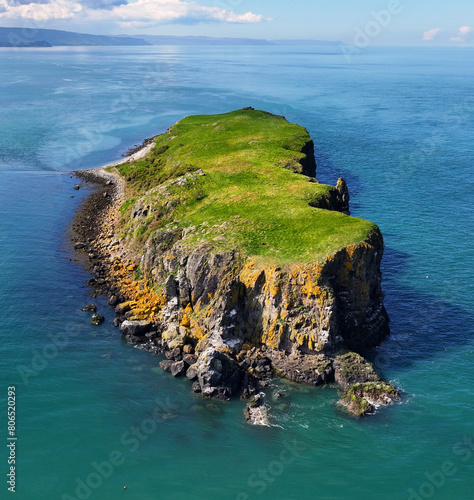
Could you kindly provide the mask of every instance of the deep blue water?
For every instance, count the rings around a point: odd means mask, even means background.
[[[17,386],[17,499],[28,500],[84,498],[109,499],[243,500],[472,498],[474,458],[470,444],[474,434],[474,358],[473,221],[474,49],[370,48],[348,62],[340,52],[323,53],[308,47],[136,47],[130,48],[0,49],[0,367],[3,452],[0,456],[1,488],[6,494],[7,444],[6,394],[8,386]],[[108,322],[96,329],[79,309],[91,299],[83,267],[72,262],[65,231],[85,191],[74,192],[70,171],[115,161],[128,148],[190,114],[225,112],[248,105],[286,116],[290,121],[305,125],[316,142],[319,180],[333,184],[342,174],[349,184],[353,214],[378,223],[385,237],[384,286],[393,335],[371,355],[379,370],[403,391],[403,402],[362,421],[353,420],[336,407],[336,388],[316,389],[277,382],[287,387],[289,397],[272,408],[280,428],[249,428],[242,420],[243,402],[219,403],[193,396],[187,381],[173,379],[157,368],[159,359],[122,343],[104,299],[97,301]]]

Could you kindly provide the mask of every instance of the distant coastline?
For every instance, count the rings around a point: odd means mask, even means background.
[[[0,47],[43,47],[66,46],[142,46],[165,45],[218,45],[231,46],[266,45],[270,46],[279,45],[293,45],[298,44],[311,45],[338,46],[342,42],[334,41],[310,40],[272,40],[249,38],[218,38],[203,36],[178,36],[156,35],[119,35],[115,36],[87,34],[57,30],[43,29],[0,28]]]

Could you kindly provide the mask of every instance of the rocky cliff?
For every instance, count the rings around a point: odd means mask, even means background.
[[[375,225],[349,217],[349,192],[342,178],[335,187],[320,185],[314,178],[316,171],[313,141],[298,129],[298,141],[285,137],[282,158],[274,158],[257,172],[262,176],[269,167],[269,176],[260,177],[252,187],[256,166],[247,158],[249,166],[239,167],[243,162],[242,150],[238,147],[238,163],[228,150],[226,158],[234,165],[223,169],[217,157],[207,164],[201,160],[183,170],[175,156],[163,157],[173,140],[181,141],[179,147],[184,148],[188,137],[176,126],[167,131],[166,146],[157,142],[158,151],[146,164],[128,165],[119,172],[128,182],[128,192],[119,204],[111,204],[100,217],[102,237],[93,238],[87,251],[95,259],[97,278],[112,296],[111,303],[116,306],[121,331],[129,341],[158,346],[167,354],[161,366],[176,376],[187,376],[193,383],[193,390],[206,396],[226,399],[235,395],[254,396],[272,375],[276,374],[294,381],[317,385],[338,382],[343,392],[341,403],[357,416],[368,413],[378,404],[386,404],[397,396],[396,390],[377,375],[370,364],[356,352],[377,345],[388,332],[388,317],[383,304],[380,267],[383,251],[383,237]],[[301,234],[288,233],[288,226],[303,217],[291,214],[292,206],[286,205],[287,214],[265,209],[281,192],[279,187],[303,202],[301,210],[314,226],[304,228],[310,236],[295,245],[282,239]],[[253,140],[259,141],[256,119],[268,120],[268,114],[255,116],[248,110],[231,116],[241,121],[249,120]],[[205,119],[199,126],[213,126],[213,130],[230,128],[225,114]],[[159,164],[160,181],[155,184],[149,170],[154,161]],[[165,174],[170,157],[180,175]],[[146,190],[136,184],[145,176],[147,180]],[[194,122],[184,129],[188,134],[198,126]],[[278,128],[288,123],[275,116]],[[277,177],[281,171],[287,171],[283,180]],[[248,208],[253,202],[257,216]],[[253,158],[255,146],[246,155]]]

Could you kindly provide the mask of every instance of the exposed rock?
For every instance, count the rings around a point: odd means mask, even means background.
[[[118,304],[115,308],[115,313],[120,316],[121,315],[123,315],[131,310],[131,307],[130,302],[123,302],[125,303]]]
[[[348,188],[346,183],[343,178],[339,178],[336,185],[336,188],[338,192],[337,206],[337,210],[346,214],[350,215],[349,201],[350,199]]]
[[[151,330],[153,325],[150,321],[134,320],[125,320],[120,326],[120,332],[125,336],[131,336],[142,337]]]
[[[340,386],[342,390],[342,397],[339,403],[345,407],[349,412],[356,416],[363,416],[374,411],[377,406],[390,404],[400,396],[394,386],[381,379],[375,371],[372,364],[359,355],[353,352],[349,352],[344,354],[337,356],[334,363],[336,381]]]
[[[374,382],[380,382],[381,380],[377,373],[375,371],[372,364],[370,363],[357,353],[349,352],[342,355],[337,356],[334,362],[335,380],[340,386],[344,390],[350,389],[354,385],[359,383]]]
[[[356,384],[344,393],[340,403],[343,406],[352,414],[358,417],[371,413],[380,405],[389,405],[399,398],[399,393],[392,385],[381,380],[382,381]]]
[[[211,397],[219,399],[228,399],[239,391],[241,386],[242,374],[236,361],[231,358],[227,355],[212,347],[205,350],[199,357],[197,363],[192,366],[196,366],[197,375],[202,394],[207,397]]]
[[[112,307],[116,307],[118,303],[118,298],[114,295],[113,295],[109,297],[108,304]]]
[[[180,360],[182,361],[175,361],[171,366],[171,370],[170,368],[171,374],[175,377],[177,377],[185,374],[186,372],[185,365],[184,361]]]
[[[314,354],[310,355],[304,355],[298,352],[294,352],[288,355],[280,351],[273,352],[273,364],[278,374],[292,381],[317,386],[333,382],[334,380],[334,370],[331,359],[323,354],[318,355]]]
[[[173,366],[174,362],[173,360],[164,360],[159,363],[160,369],[161,367],[164,371],[171,372],[171,367]]]
[[[101,324],[105,321],[105,318],[102,316],[98,314],[93,314],[90,321],[92,325],[96,325],[97,326]]]
[[[198,359],[198,358],[196,355],[192,354],[187,354],[183,356],[183,360],[186,365],[189,366],[190,366],[196,363]]]
[[[264,402],[264,394],[260,393],[252,397],[248,403],[244,411],[244,414],[246,421],[253,425],[264,426],[270,426],[269,412],[269,408]]]
[[[189,367],[186,372],[186,377],[190,380],[196,380],[198,376],[198,366],[196,364],[189,366]]]

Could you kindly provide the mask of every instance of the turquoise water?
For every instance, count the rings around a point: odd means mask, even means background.
[[[472,498],[474,463],[469,439],[474,435],[473,387],[474,371],[473,215],[474,49],[367,49],[349,63],[339,51],[322,53],[309,47],[129,47],[125,48],[0,49],[0,115],[0,361],[2,436],[7,437],[6,403],[8,386],[17,386],[17,499],[110,499],[243,500]],[[160,359],[122,343],[104,299],[96,300],[107,323],[94,329],[80,308],[91,300],[84,269],[72,261],[65,233],[71,217],[86,192],[73,190],[70,170],[97,166],[116,159],[128,148],[190,114],[224,112],[249,105],[282,115],[307,127],[316,143],[319,180],[333,184],[343,174],[351,189],[353,214],[378,222],[385,236],[384,287],[393,336],[370,355],[380,371],[403,391],[403,402],[362,421],[352,420],[336,407],[337,391],[331,387],[316,389],[277,382],[289,395],[272,406],[279,428],[250,428],[242,421],[243,402],[219,403],[193,396],[188,381],[175,380],[157,368]],[[8,448],[0,457],[1,476],[6,477]],[[8,493],[6,479],[0,488]]]

